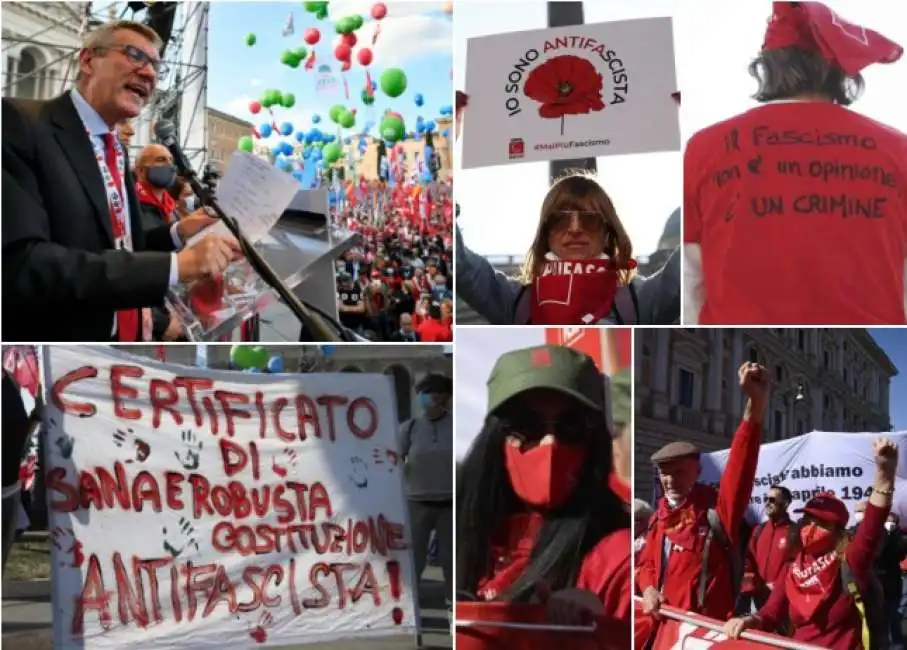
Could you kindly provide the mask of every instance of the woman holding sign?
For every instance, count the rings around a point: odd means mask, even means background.
[[[547,611],[547,624],[587,626],[596,621],[598,633],[611,635],[594,647],[629,648],[631,644],[630,597],[630,560],[631,540],[629,512],[607,482],[612,469],[611,436],[606,422],[604,381],[593,360],[579,351],[559,346],[543,346],[509,352],[499,358],[488,381],[488,414],[483,428],[465,458],[458,481],[458,621],[478,615],[484,608],[462,600],[483,601],[487,608],[505,607],[512,623],[525,608]],[[558,639],[569,644],[570,636]]]
[[[458,227],[456,233],[456,281],[458,295],[486,320],[495,325],[525,325],[668,324],[680,321],[680,257],[674,254],[659,272],[647,279],[635,274],[636,262],[632,258],[632,244],[608,195],[592,176],[580,173],[563,177],[553,184],[543,202],[538,227],[520,279],[512,279],[495,270],[487,260],[467,249]],[[457,91],[457,129],[458,134],[468,97]]]
[[[901,58],[904,48],[878,33],[846,21],[820,2],[775,2],[761,52],[749,68],[759,87],[754,98],[763,105],[697,132],[689,141],[684,157],[684,323],[770,325],[798,324],[883,325],[905,324],[905,278],[907,258],[907,135],[847,108],[857,99],[864,84],[861,72],[872,64],[891,64]]]
[[[870,650],[869,637],[862,594],[868,594],[876,552],[885,534],[885,526],[892,503],[898,458],[898,447],[887,439],[878,439],[874,447],[877,468],[872,491],[863,520],[852,540],[846,532],[849,513],[844,503],[832,494],[822,494],[810,500],[802,510],[799,535],[800,547],[784,577],[779,581],[765,605],[753,616],[731,619],[725,626],[726,635],[737,639],[744,629],[773,630],[786,617],[793,624],[793,639],[833,650]]]

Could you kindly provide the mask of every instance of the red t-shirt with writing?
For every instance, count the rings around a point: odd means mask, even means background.
[[[696,133],[689,142],[684,156],[684,242],[701,245],[704,300],[698,320],[704,324],[905,324],[904,274],[907,257],[907,136],[844,107],[826,102],[784,102],[764,105]]]

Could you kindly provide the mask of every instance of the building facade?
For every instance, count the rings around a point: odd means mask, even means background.
[[[226,171],[230,156],[238,149],[239,139],[252,134],[253,124],[230,114],[208,107],[206,111],[207,125],[207,139],[208,143],[207,160],[221,172]]]
[[[359,372],[385,374],[392,378],[396,395],[398,419],[403,422],[419,414],[420,410],[417,403],[415,387],[424,376],[433,372],[452,376],[453,369],[450,349],[443,346],[338,346],[325,348],[317,346],[291,345],[272,346],[264,345],[270,356],[282,356],[286,372],[298,372],[301,368],[307,371],[334,372]],[[168,362],[185,365],[196,365],[198,345],[133,345],[122,347],[128,352],[142,356],[157,358],[162,346]],[[227,369],[229,365],[231,345],[207,345],[207,366],[216,369]]]
[[[645,499],[651,498],[653,475],[649,457],[662,446],[677,439],[693,442],[704,452],[728,448],[743,412],[745,398],[738,384],[737,369],[746,360],[762,363],[771,375],[770,403],[767,409],[763,441],[769,443],[817,430],[845,432],[890,431],[889,394],[890,379],[899,371],[865,329],[706,329],[635,329],[634,347],[635,389],[634,464],[636,494]]]

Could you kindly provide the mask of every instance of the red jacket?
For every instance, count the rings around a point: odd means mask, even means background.
[[[416,330],[420,337],[421,342],[448,342],[452,341],[452,331],[450,325],[431,318],[427,318],[418,325]]]
[[[733,550],[739,545],[739,526],[748,505],[753,488],[761,439],[761,425],[745,420],[740,425],[734,436],[727,463],[717,492],[708,485],[696,484],[684,504],[676,508],[669,509],[663,496],[660,500],[637,564],[636,579],[640,593],[650,586],[658,588],[662,568],[666,528],[673,525],[672,530],[689,535],[686,546],[673,545],[668,557],[661,588],[666,604],[687,611],[694,611],[721,620],[727,620],[733,613],[736,598],[733,593],[731,559],[719,540],[712,540],[709,553],[708,579],[704,606],[700,612],[697,602],[704,544],[709,530],[707,512],[711,507],[716,510]],[[658,625],[653,650],[671,646],[676,636],[676,626],[669,622]]]
[[[775,629],[786,614],[793,626],[793,639],[832,650],[867,650],[862,644],[862,621],[852,597],[845,590],[839,577],[831,585],[831,597],[817,609],[810,620],[805,619],[789,606],[788,592],[785,588],[786,584],[787,570],[759,613],[765,630]],[[871,576],[876,552],[884,536],[884,524],[891,508],[879,508],[868,502],[862,523],[857,527],[856,534],[844,552],[855,581],[864,595],[869,593]],[[797,557],[804,557],[802,553]]]
[[[788,534],[793,523],[786,513],[777,523],[770,520],[756,527],[750,539],[745,560],[742,588],[742,593],[751,593],[764,598],[769,596],[770,586],[778,585],[791,559],[791,555],[788,549]]]

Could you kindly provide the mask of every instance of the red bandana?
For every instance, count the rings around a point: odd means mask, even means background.
[[[838,552],[834,550],[823,555],[816,557],[807,556],[801,552],[790,566],[785,587],[790,606],[794,610],[805,620],[813,620],[813,614],[831,595],[840,570]]]
[[[849,76],[853,76],[873,63],[894,63],[903,55],[903,47],[874,31],[848,22],[820,2],[773,2],[773,15],[766,32],[762,51],[768,51],[794,46],[820,54],[828,63],[836,66]]]
[[[610,312],[619,283],[619,275],[609,258],[577,261],[546,260],[542,269],[532,286],[531,315],[532,325],[595,325]]]
[[[176,202],[167,191],[163,191],[160,201],[153,193],[152,187],[142,180],[137,180],[135,184],[137,192],[137,196],[141,204],[148,205],[158,208],[165,216],[166,224],[169,225],[174,222],[174,211],[176,207]]]
[[[689,551],[694,550],[703,528],[708,528],[704,515],[708,508],[714,507],[715,493],[713,489],[708,486],[696,483],[684,502],[673,508],[669,507],[666,498],[659,499],[656,515],[658,520],[662,522],[665,536],[671,544]]]

